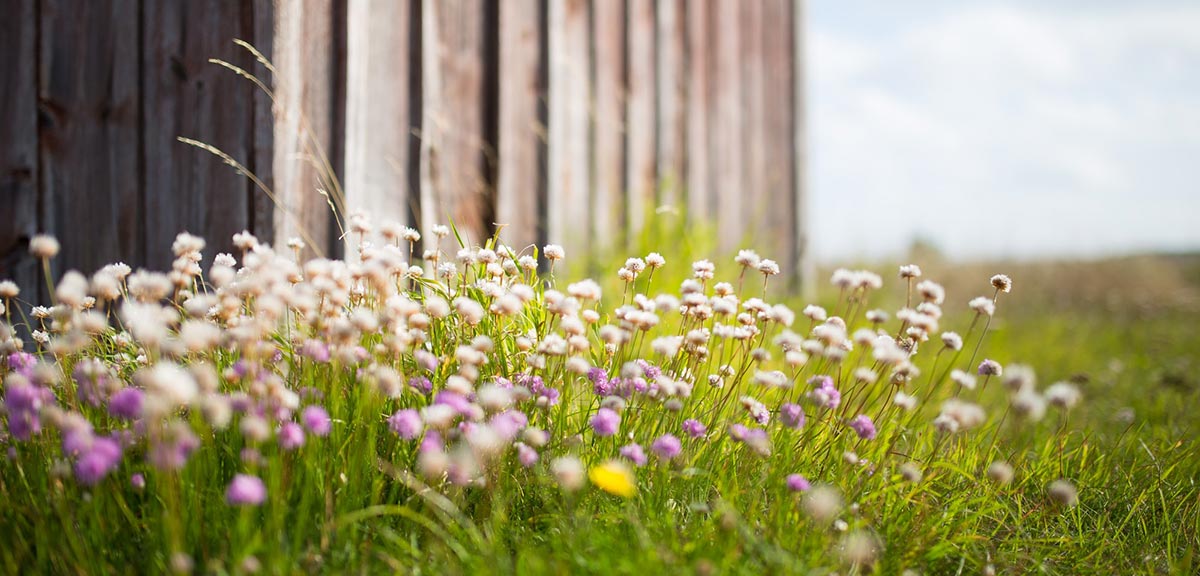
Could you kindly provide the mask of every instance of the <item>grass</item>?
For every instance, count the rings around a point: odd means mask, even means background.
[[[975,316],[964,304],[973,295],[991,295],[990,273],[1009,272],[1017,283],[1012,294],[1003,294],[978,356],[1037,367],[1040,388],[1059,379],[1077,383],[1085,401],[1068,413],[1053,409],[1038,423],[1004,416],[1009,394],[998,380],[961,396],[985,407],[989,420],[976,430],[940,435],[930,425],[950,387],[909,415],[891,405],[890,369],[872,361],[861,345],[839,365],[814,352],[803,367],[789,369],[773,340],[785,327],[757,319],[772,358],[757,364],[750,345],[709,340],[710,352],[738,368],[721,389],[707,385],[717,363],[682,352],[664,357],[651,351],[653,337],[681,333],[679,313],[664,312],[659,326],[606,355],[599,325],[616,321],[613,310],[632,299],[613,274],[623,261],[593,272],[605,287],[600,322],[586,327],[587,347],[574,355],[617,375],[626,360],[643,357],[684,381],[693,373],[695,387],[677,403],[636,393],[626,399],[618,436],[600,437],[587,424],[602,402],[586,378],[568,371],[565,358],[549,355],[542,368],[530,368],[522,337],[542,342],[565,326],[548,308],[545,286],[523,271],[504,275],[500,283],[531,285],[535,296],[514,315],[485,314],[476,326],[462,309],[440,319],[431,298],[468,297],[487,306],[495,301],[472,283],[486,272],[482,265],[459,268],[445,283],[388,276],[389,282],[356,293],[332,286],[319,303],[272,316],[270,294],[297,295],[289,283],[267,281],[289,266],[284,255],[251,263],[245,277],[262,279],[266,288],[250,290],[199,275],[163,299],[142,298],[174,316],[164,327],[174,336],[191,292],[231,296],[232,314],[202,321],[220,327],[220,341],[176,351],[173,336],[158,341],[114,300],[108,319],[134,333],[132,341],[111,330],[79,340],[86,312],[69,306],[54,312],[57,324],[30,319],[49,330],[53,344],[24,343],[38,354],[41,369],[26,373],[4,366],[6,392],[29,382],[54,390],[62,411],[42,410],[43,432],[23,441],[0,432],[10,456],[0,460],[0,562],[5,573],[247,572],[577,573],[874,573],[979,574],[1195,573],[1200,520],[1196,439],[1200,313],[1191,305],[1200,287],[1194,261],[1153,259],[1113,267],[1144,271],[1140,281],[1097,292],[1080,270],[1105,270],[1103,261],[1066,273],[1009,263],[984,270],[932,261],[925,272],[950,288],[940,329],[966,333]],[[390,432],[387,418],[399,410],[427,406],[432,398],[409,388],[391,395],[388,368],[407,376],[427,375],[439,390],[464,373],[477,392],[496,377],[541,376],[562,395],[552,407],[514,398],[531,426],[550,432],[537,464],[525,467],[508,439],[497,449],[468,433],[445,432],[446,449],[425,460],[416,442]],[[99,358],[114,381],[158,395],[145,363],[211,367],[198,380],[216,379],[182,407],[142,415],[139,425],[125,422],[84,401],[71,372],[82,357]],[[668,431],[684,440],[681,457],[632,467],[636,491],[629,499],[554,474],[553,460],[578,458],[586,468],[618,457],[618,448],[632,440],[645,447]],[[328,436],[309,433],[302,448],[284,449],[272,430],[294,416],[268,414],[268,437],[257,439],[238,410],[227,427],[208,405],[240,398],[260,408],[277,406],[285,388],[298,394],[300,405],[322,405],[334,419]],[[132,430],[122,461],[93,487],[78,479],[60,445],[71,421],[64,413],[83,415],[97,435]],[[637,292],[674,292],[691,272],[687,264],[709,249],[702,241],[667,242],[650,232],[641,251],[671,245],[667,267],[638,279]],[[752,395],[774,412],[766,427],[771,455],[760,455],[762,445],[730,440],[727,425],[756,426],[737,400]],[[180,470],[152,466],[149,453],[169,443],[171,426],[186,426],[201,442]],[[952,353],[937,354],[936,335],[911,358],[922,372],[903,388],[923,396],[946,370]],[[822,410],[804,398],[809,376],[841,373],[842,409]],[[262,477],[268,494],[260,506],[228,506],[225,491],[236,472]],[[810,512],[820,490],[790,492],[784,478],[794,472],[834,489],[844,504],[832,517]],[[888,272],[883,290],[867,292],[870,307],[898,308],[906,301],[904,283]],[[860,440],[843,423],[859,404],[880,428],[875,440]],[[781,426],[776,409],[784,401],[800,401],[809,421],[800,431]],[[795,388],[769,389],[751,381],[756,370],[786,369]],[[1048,484],[1065,478],[1078,488],[1077,505],[1060,505],[1047,495]],[[415,310],[431,311],[426,345],[396,340],[419,323]],[[1010,484],[991,483],[983,472],[998,458],[1012,463],[1016,475]],[[472,374],[455,350],[472,344],[489,359]],[[850,367],[876,365],[880,384],[854,386]],[[688,417],[709,425],[705,439],[686,439],[679,426]],[[722,278],[738,285],[738,268],[721,258],[707,292]],[[820,299],[832,315],[846,309],[848,301],[823,286]],[[321,363],[304,348],[310,338],[328,347],[334,359]],[[384,302],[397,286],[415,308],[401,312]],[[770,284],[765,299],[781,299],[798,312],[804,305]],[[756,271],[740,292],[742,299],[763,296]],[[955,365],[963,368],[980,335],[979,323]],[[442,359],[434,370],[421,368],[418,347]],[[923,478],[906,482],[900,465],[917,464]],[[804,337],[812,326],[802,315],[791,328]],[[380,324],[348,322],[361,309]],[[144,474],[145,488],[132,485],[132,474]],[[847,463],[848,450],[868,465]],[[865,323],[852,313],[850,332]],[[18,301],[6,302],[11,323]],[[132,277],[120,285],[129,298]]]

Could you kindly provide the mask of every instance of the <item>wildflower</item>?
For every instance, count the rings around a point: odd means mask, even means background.
[[[897,406],[906,411],[911,411],[916,407],[917,401],[917,397],[901,392],[897,392],[893,399],[893,403]]]
[[[619,453],[621,456],[631,461],[637,466],[644,466],[648,460],[643,448],[638,443],[631,443],[620,448]]]
[[[546,258],[551,261],[561,260],[565,258],[565,251],[561,245],[549,244],[544,247],[543,252]]]
[[[614,435],[618,430],[620,423],[620,415],[616,412],[608,408],[600,408],[590,421],[590,425],[597,436],[606,437]]]
[[[237,474],[230,483],[226,492],[226,500],[230,505],[237,506],[249,505],[254,506],[262,504],[266,497],[266,489],[262,480],[255,476],[244,474]]]
[[[1012,287],[1012,280],[1007,275],[1001,274],[996,274],[991,279],[991,285],[1000,292],[1009,293]]]
[[[99,437],[92,440],[91,445],[76,461],[74,470],[76,477],[80,483],[86,486],[95,486],[117,466],[121,458],[122,452],[120,445],[116,440],[108,437]]]
[[[682,446],[680,440],[672,434],[664,434],[652,442],[650,450],[659,458],[665,460],[671,460],[678,456],[681,452]]]
[[[1006,485],[1012,481],[1014,475],[1014,471],[1011,465],[1003,461],[995,461],[987,468],[987,475],[990,480],[998,485]]]
[[[805,415],[801,406],[793,403],[785,403],[780,406],[779,413],[780,420],[785,426],[795,429],[799,429],[803,427],[805,423]]]
[[[278,440],[281,447],[286,450],[293,450],[301,447],[305,444],[305,439],[303,429],[300,425],[294,422],[287,422],[282,424],[278,432]]]
[[[921,277],[922,272],[919,266],[915,264],[909,264],[899,266],[899,277],[902,279],[909,279]]]
[[[146,484],[145,477],[141,472],[132,474],[130,478],[130,482],[131,486],[137,490],[143,490]]]
[[[734,261],[745,268],[757,268],[761,260],[759,256],[754,250],[739,250],[739,251]]]
[[[780,274],[780,266],[773,260],[765,259],[760,261],[757,268],[764,276],[772,276]]]
[[[950,377],[951,381],[965,389],[972,390],[976,388],[976,380],[975,376],[958,369],[951,370]]]
[[[841,396],[839,391],[834,387],[832,379],[828,376],[817,376],[810,380],[810,383],[816,382],[818,386],[809,392],[806,396],[820,407],[828,409],[836,408],[840,404]]]
[[[1051,483],[1047,489],[1047,493],[1053,502],[1061,507],[1068,508],[1078,505],[1078,491],[1074,484],[1067,480],[1063,479],[1058,479]]]
[[[57,239],[52,236],[44,234],[39,234],[34,236],[30,239],[29,248],[30,254],[35,258],[41,260],[46,260],[54,258],[60,252],[60,245]]]
[[[899,473],[904,480],[910,483],[918,483],[922,479],[923,475],[920,465],[915,462],[906,462],[900,466]]]
[[[589,471],[588,476],[592,483],[606,492],[626,498],[632,497],[636,491],[636,483],[633,475],[627,466],[618,461],[611,460],[593,467]]]
[[[1044,395],[1046,399],[1051,405],[1063,410],[1069,410],[1079,403],[1082,396],[1079,389],[1075,384],[1068,382],[1057,382],[1046,388]]]
[[[706,426],[697,420],[693,419],[688,419],[683,422],[682,427],[685,433],[692,438],[701,438],[705,436],[707,430]]]
[[[827,320],[827,311],[822,307],[810,304],[803,309],[802,314],[815,322],[823,322]]]
[[[325,409],[319,406],[311,405],[304,409],[302,413],[301,418],[309,432],[317,436],[324,436],[328,435],[331,429],[331,420]]]
[[[1033,422],[1041,420],[1044,416],[1046,411],[1047,405],[1046,399],[1035,391],[1031,389],[1024,389],[1011,397],[1010,406],[1014,413],[1018,416]]]
[[[707,260],[700,260],[692,263],[693,274],[696,279],[703,280],[713,279],[715,267],[711,261]]]
[[[917,283],[916,288],[926,302],[928,302],[939,305],[943,303],[945,298],[945,290],[941,285],[929,280],[925,280]]]
[[[995,315],[995,304],[993,300],[987,297],[981,296],[969,301],[968,306],[978,314],[989,316]]]
[[[944,332],[941,336],[944,347],[951,350],[956,351],[961,350],[963,346],[963,340],[961,336],[955,332]]]
[[[840,492],[834,487],[822,484],[810,489],[805,496],[803,503],[803,508],[809,516],[819,523],[826,523],[832,521],[842,508],[842,498]]]
[[[1014,364],[1009,366],[1004,375],[1003,384],[1010,392],[1015,393],[1036,388],[1037,380],[1035,371],[1031,367],[1020,364]]]
[[[645,258],[645,263],[649,268],[654,269],[664,266],[666,262],[665,258],[660,254],[656,252],[650,252]]]
[[[848,534],[842,539],[841,548],[843,559],[853,567],[869,567],[874,564],[880,551],[881,546],[877,536],[871,531],[864,529],[859,529]]]
[[[415,409],[406,409],[395,412],[388,420],[388,425],[391,431],[396,434],[401,438],[407,440],[412,440],[421,434],[424,426],[421,416]]]
[[[875,438],[876,434],[876,427],[870,418],[864,414],[860,414],[849,422],[848,426],[855,431],[860,438],[868,440]]]
[[[799,474],[791,474],[786,477],[786,484],[789,490],[793,492],[802,492],[807,491],[811,488],[809,481],[803,476]]]
[[[980,376],[1000,376],[1003,372],[1002,366],[996,361],[989,359],[985,359],[980,364],[977,371]]]
[[[526,468],[532,467],[540,458],[538,452],[533,448],[526,444],[518,441],[515,445],[517,450],[518,460],[521,465]]]
[[[557,458],[551,462],[550,469],[556,481],[563,490],[569,492],[574,492],[582,488],[585,478],[585,473],[583,464],[579,459],[573,456],[565,456]]]

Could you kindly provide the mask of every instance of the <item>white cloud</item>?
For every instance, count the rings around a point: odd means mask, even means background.
[[[903,9],[867,21],[856,18],[856,3],[812,3],[809,16],[810,174],[816,251],[824,259],[901,253],[915,234],[930,238],[953,256],[1085,255],[1157,248],[1200,248],[1200,227],[1190,224],[1200,212],[1200,106],[1200,6],[1124,4],[1090,8],[959,3],[903,3]]]

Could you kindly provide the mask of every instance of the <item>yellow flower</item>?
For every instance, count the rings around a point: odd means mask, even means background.
[[[635,478],[629,468],[621,462],[610,460],[591,468],[588,475],[591,482],[601,489],[611,494],[627,498],[632,497],[636,490]]]

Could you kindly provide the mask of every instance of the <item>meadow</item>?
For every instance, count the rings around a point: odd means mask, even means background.
[[[12,284],[1,284],[4,405],[0,420],[0,565],[5,573],[617,573],[982,574],[1195,573],[1200,519],[1197,460],[1200,268],[1195,258],[1149,257],[1086,263],[961,265],[920,253],[915,265],[822,271],[815,301],[798,299],[767,254],[714,255],[704,242],[645,237],[634,254],[590,270],[557,247],[506,247],[499,237],[454,253],[420,252],[418,231],[352,217],[357,253],[345,261],[298,261],[300,242],[273,249],[246,233],[235,239],[241,253],[206,259],[204,240],[182,233],[170,273],[134,271],[117,263],[89,276],[72,272],[46,281],[56,305],[34,309]],[[46,263],[59,251],[56,240],[40,236],[30,247]],[[424,235],[456,236],[451,228],[435,227]]]

